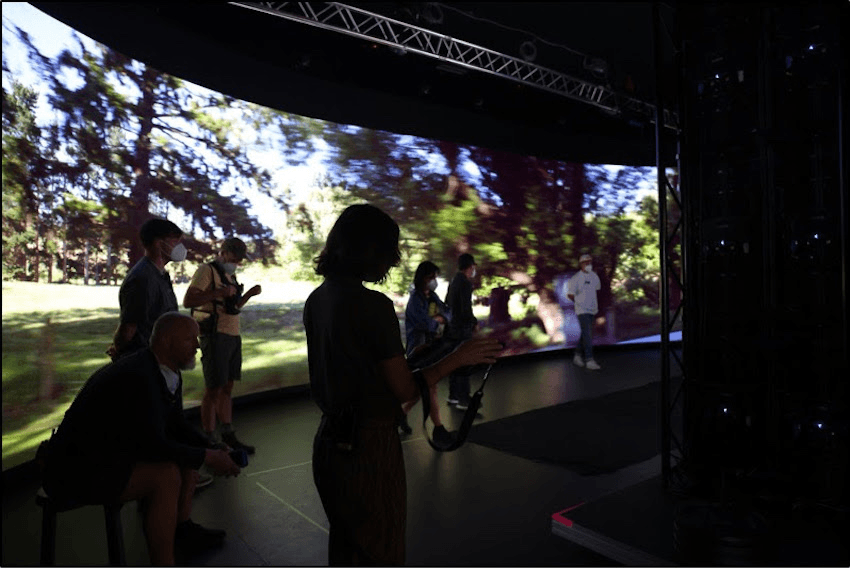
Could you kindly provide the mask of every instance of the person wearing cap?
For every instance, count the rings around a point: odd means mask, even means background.
[[[241,379],[242,360],[239,312],[249,299],[261,293],[261,285],[256,285],[243,294],[241,284],[236,280],[235,273],[240,263],[249,258],[245,243],[237,237],[231,237],[224,240],[219,255],[211,262],[201,265],[194,274],[184,297],[183,305],[191,310],[193,317],[198,321],[201,333],[200,341],[205,389],[200,408],[202,427],[209,438],[215,442],[221,442],[236,450],[243,449],[249,454],[254,454],[255,448],[238,440],[232,425],[232,392],[234,381]],[[216,434],[217,419],[221,426],[220,438]]]
[[[574,302],[575,310],[579,323],[581,332],[579,344],[576,348],[573,363],[577,366],[593,370],[602,369],[593,357],[592,331],[594,317],[598,311],[597,291],[601,288],[600,280],[597,274],[593,271],[591,254],[584,254],[579,257],[580,270],[569,279],[567,287],[567,297]]]

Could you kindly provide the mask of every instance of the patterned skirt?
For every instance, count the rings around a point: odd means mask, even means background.
[[[313,465],[314,480],[330,525],[329,565],[403,565],[405,560],[406,504],[406,481],[401,442],[394,421],[373,422],[359,427],[355,447],[351,450],[340,449],[332,440],[324,436],[326,421],[324,419],[314,440]]]

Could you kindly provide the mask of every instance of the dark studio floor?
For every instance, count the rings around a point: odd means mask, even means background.
[[[582,476],[560,466],[527,460],[469,442],[456,452],[440,454],[430,448],[421,433],[421,406],[417,406],[410,417],[415,433],[404,438],[408,491],[407,565],[416,566],[608,566],[620,564],[554,533],[551,515],[579,502],[589,503],[659,475],[660,456],[603,475]],[[238,478],[219,479],[196,494],[192,519],[207,526],[225,529],[229,533],[224,547],[193,560],[192,565],[229,566],[289,566],[326,565],[327,523],[311,477],[311,444],[320,414],[307,396],[301,395],[236,407],[235,422],[240,438],[257,446],[257,453]],[[594,372],[572,366],[568,353],[503,362],[494,368],[486,389],[481,423],[574,400],[589,399],[658,381],[660,372],[660,352],[656,346],[598,353],[603,370]],[[33,566],[39,563],[40,511],[34,502],[38,481],[4,485],[2,560],[3,566]],[[58,565],[104,565],[107,560],[102,508],[90,506],[58,515],[56,560]],[[130,565],[149,564],[136,505],[128,504],[122,511],[127,559]],[[448,426],[459,424],[461,413],[444,407],[448,387],[445,381],[440,385],[443,417]],[[617,437],[616,425],[611,425],[611,437]],[[473,378],[473,390],[481,378]]]

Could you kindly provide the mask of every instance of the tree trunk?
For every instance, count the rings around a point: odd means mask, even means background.
[[[86,242],[84,253],[84,285],[88,286],[89,282],[89,262],[90,246],[88,242]]]
[[[94,262],[93,262],[95,277],[95,286],[100,286],[102,267],[99,258],[99,249],[96,249],[94,253]]]
[[[65,283],[69,282],[67,266],[67,237],[63,237],[62,250],[62,282]]]
[[[32,280],[32,269],[33,271],[32,263],[33,255],[31,255],[26,244],[21,246],[24,257],[24,264],[23,262],[24,271],[23,280]],[[24,231],[28,234],[33,225],[33,215],[29,212],[25,214],[24,223]]]
[[[144,254],[144,250],[138,238],[138,231],[141,225],[149,217],[150,187],[151,135],[153,128],[153,120],[155,116],[155,95],[154,90],[158,73],[148,66],[143,74],[142,96],[137,109],[137,115],[140,126],[138,136],[136,140],[133,162],[135,180],[131,192],[131,209],[128,213],[128,219],[132,236],[130,244],[129,266],[132,267]]]
[[[106,284],[109,285],[112,281],[113,272],[112,253],[112,243],[108,241],[107,245],[106,258],[106,277],[105,275]]]
[[[553,290],[549,287],[543,287],[536,292],[538,292],[539,300],[537,308],[537,313],[540,319],[544,323],[545,330],[552,343],[560,344],[565,342],[564,329],[564,315],[556,296]]]
[[[585,171],[583,165],[573,165],[570,170],[569,186],[570,190],[567,194],[567,202],[566,206],[571,226],[571,232],[575,237],[573,244],[573,250],[569,252],[573,257],[577,257],[582,253],[586,238],[585,235],[584,212],[584,200],[586,192],[586,182]],[[578,262],[577,258],[574,261],[577,269]]]
[[[490,325],[495,327],[501,324],[507,323],[511,321],[508,305],[511,294],[508,290],[502,287],[497,287],[492,290],[489,298],[490,314]]]

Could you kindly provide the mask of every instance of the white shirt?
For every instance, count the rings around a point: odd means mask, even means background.
[[[180,377],[179,373],[172,370],[164,365],[160,364],[160,369],[165,379],[167,387],[172,394],[176,393],[176,391],[180,381]]]
[[[595,315],[598,311],[597,291],[602,287],[598,276],[594,271],[586,272],[580,270],[574,276],[570,278],[567,284],[567,293],[574,295],[575,312],[577,315],[582,314],[590,314]]]

